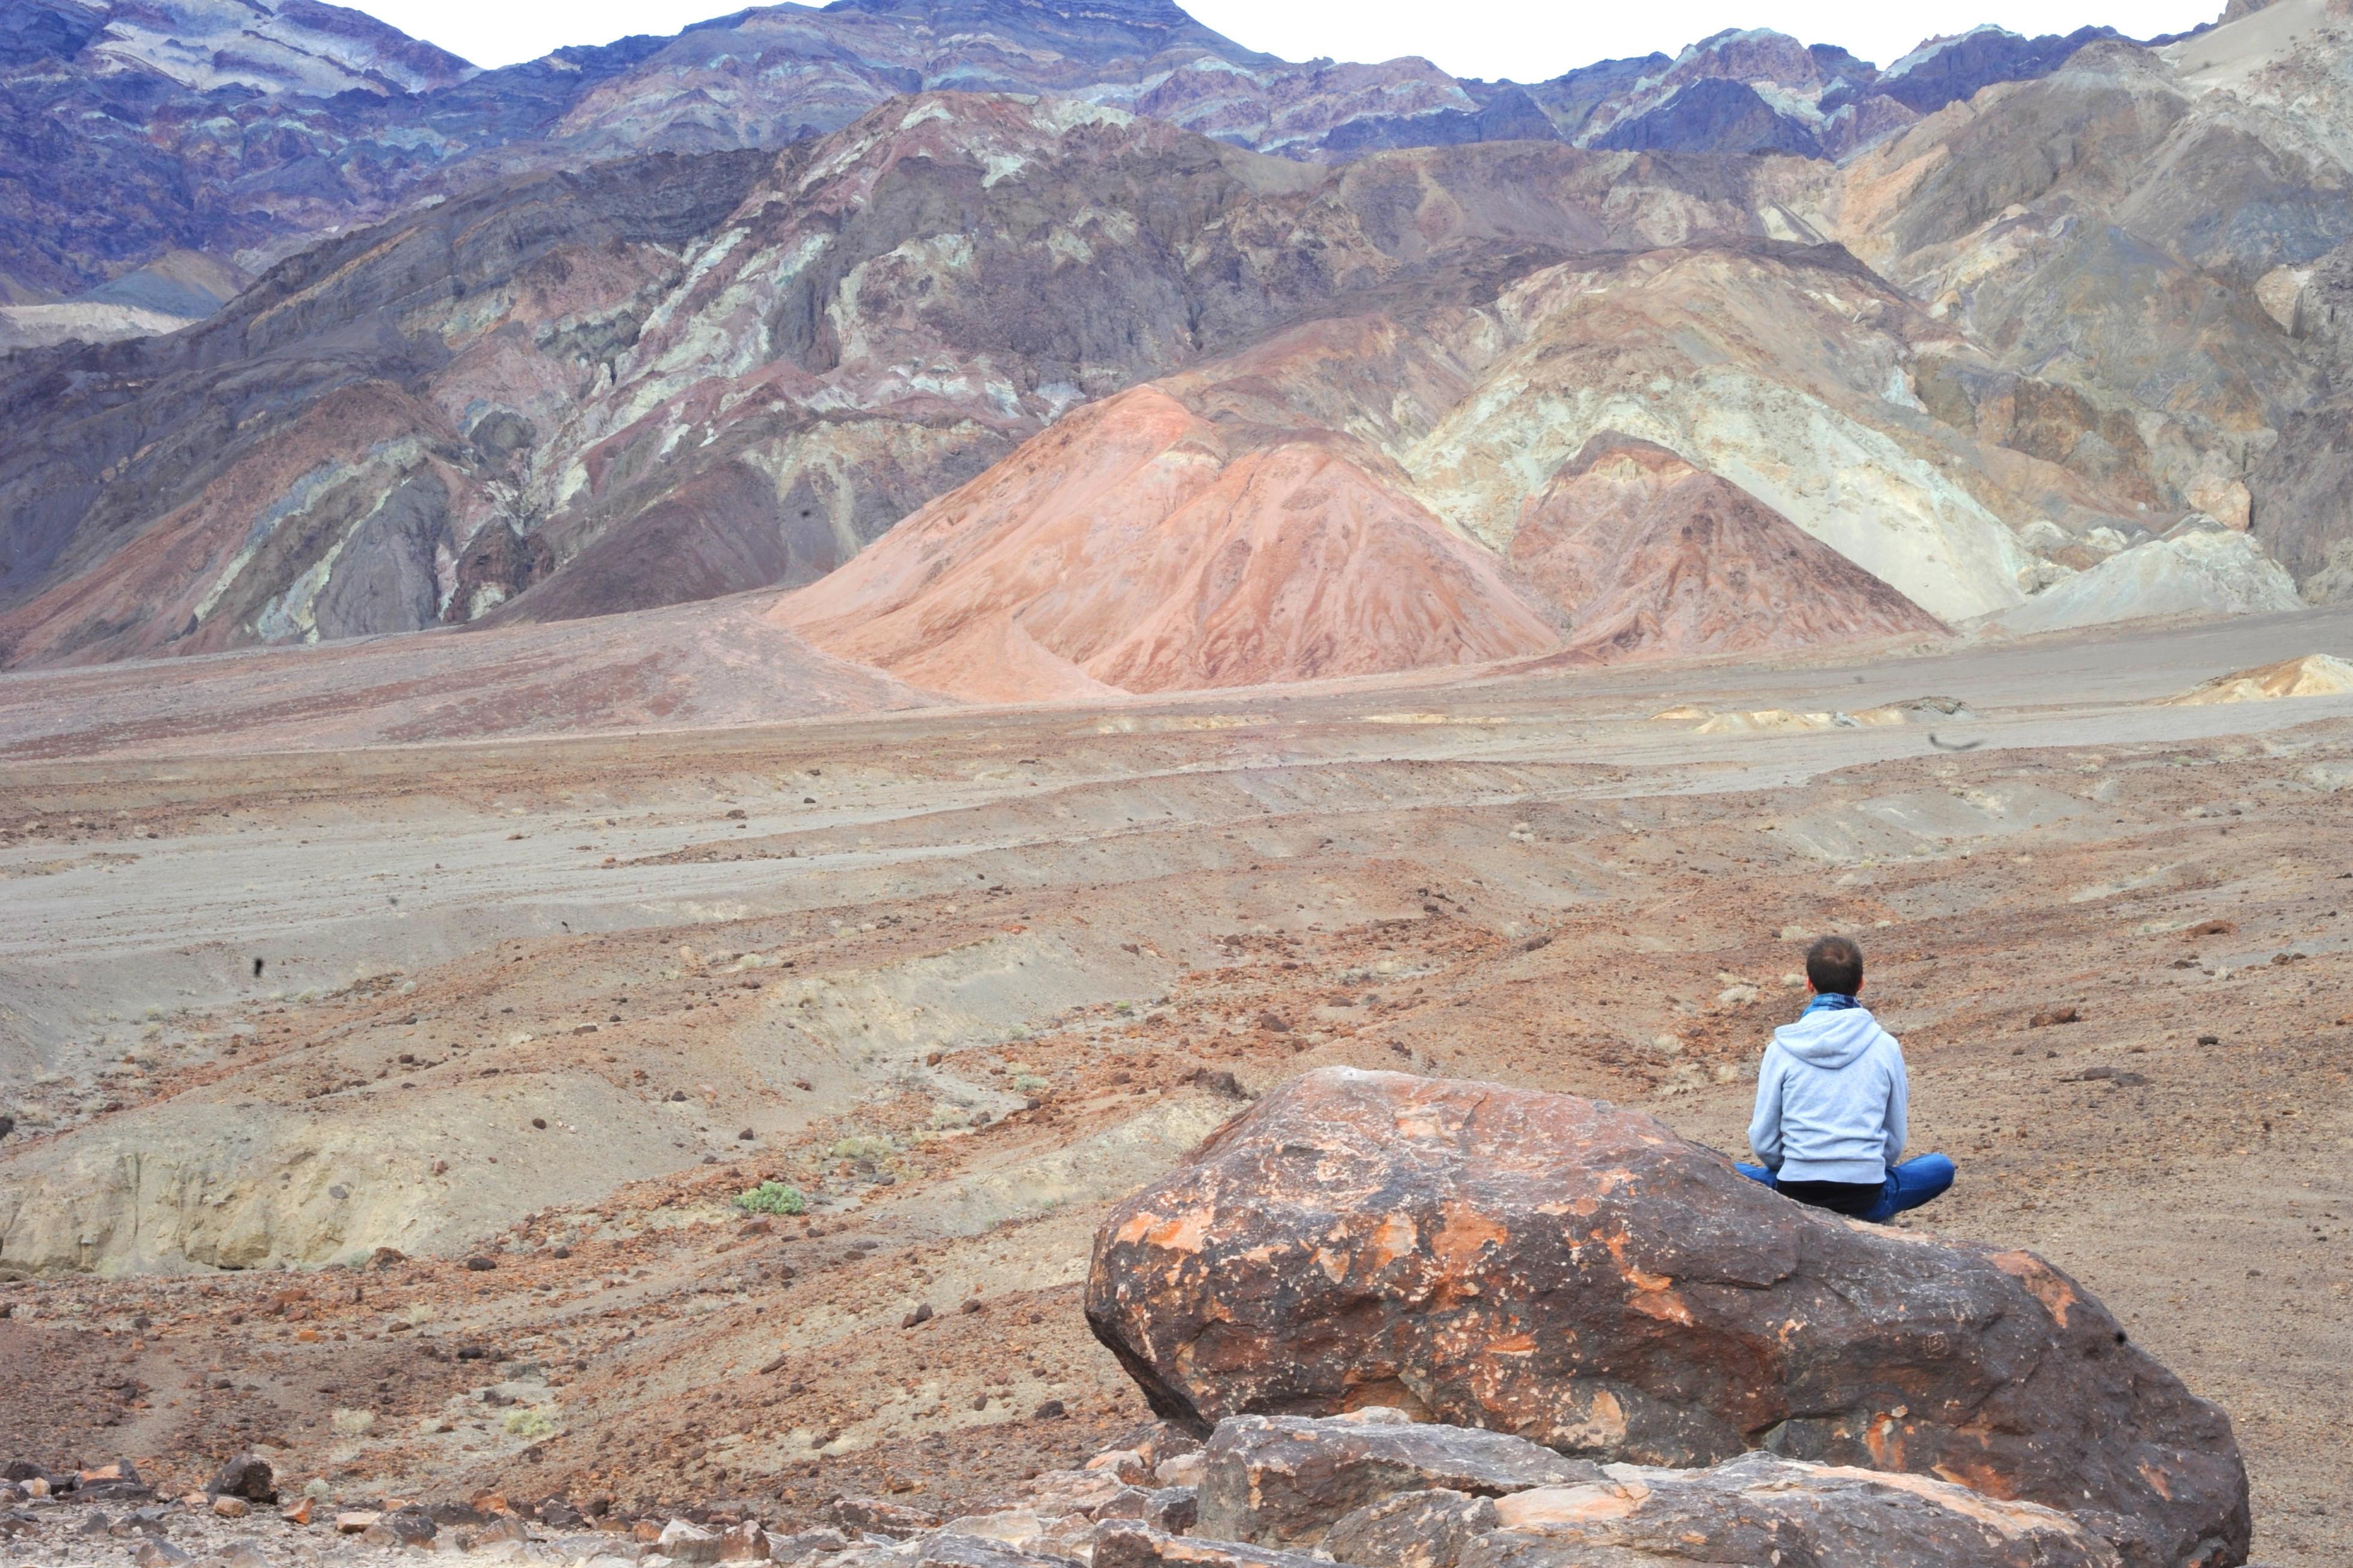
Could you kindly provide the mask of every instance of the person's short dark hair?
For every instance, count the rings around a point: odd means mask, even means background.
[[[1863,979],[1863,954],[1857,942],[1840,934],[1820,937],[1809,947],[1806,956],[1806,974],[1815,992],[1825,994],[1853,995]]]

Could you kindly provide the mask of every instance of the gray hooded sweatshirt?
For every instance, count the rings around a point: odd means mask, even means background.
[[[1748,1141],[1760,1162],[1783,1180],[1860,1184],[1880,1183],[1906,1145],[1908,1088],[1901,1047],[1867,1010],[1858,1005],[1813,1011],[1777,1029],[1762,1061]]]

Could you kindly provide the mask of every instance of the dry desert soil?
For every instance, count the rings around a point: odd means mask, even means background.
[[[2352,696],[2185,707],[2161,701],[2221,672],[2353,646],[2350,610],[1909,657],[1558,670],[1020,709],[932,709],[391,745],[204,721],[205,679],[172,686],[172,721],[146,739],[116,721],[135,671],[0,682],[0,1450],[53,1466],[124,1457],[183,1489],[235,1449],[266,1444],[285,1485],[322,1477],[338,1499],[608,1497],[625,1513],[749,1497],[792,1521],[843,1493],[886,1494],[944,1513],[1105,1447],[1146,1411],[1078,1312],[1089,1241],[1100,1213],[1269,1086],[1311,1067],[1346,1062],[1543,1086],[1637,1105],[1716,1148],[1738,1150],[1755,1064],[1811,932],[1855,932],[1872,958],[1867,994],[1911,1058],[1915,1146],[1952,1153],[1962,1179],[1915,1226],[2037,1249],[2100,1295],[2141,1342],[2234,1418],[2253,1478],[2259,1561],[2318,1567],[2353,1560],[2353,1100]],[[1761,729],[1707,718],[1767,710],[1858,714],[1927,697],[1897,722]],[[768,1178],[807,1194],[807,1214],[752,1221],[729,1200]]]

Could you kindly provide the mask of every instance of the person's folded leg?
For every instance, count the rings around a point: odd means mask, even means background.
[[[1957,1167],[1949,1158],[1940,1153],[1928,1153],[1907,1160],[1889,1169],[1882,1201],[1861,1218],[1873,1222],[1883,1222],[1897,1214],[1922,1206],[1949,1190],[1957,1177]]]
[[[1736,1169],[1743,1175],[1752,1181],[1771,1188],[1777,1186],[1776,1177],[1772,1172],[1764,1167],[1751,1163],[1736,1162]]]

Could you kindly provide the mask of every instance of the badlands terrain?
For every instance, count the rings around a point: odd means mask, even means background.
[[[776,616],[821,650],[954,697],[1033,700],[1453,668],[1524,656],[1577,663],[2056,630],[2177,614],[2266,614],[2337,599],[2353,583],[2347,300],[2353,279],[2353,26],[2340,0],[2277,0],[2168,40],[1970,31],[1881,65],[1764,30],[1525,84],[1457,81],[1423,61],[1284,63],[1219,37],[1160,1],[863,0],[749,11],[687,32],[484,73],[332,7],[42,4],[0,51],[0,185],[18,251],[1,255],[0,668],[43,668],[472,626],[512,627],[795,589]]]
[[[2321,1568],[2353,1553],[2343,1367],[2353,1352],[2346,790],[2353,785],[2353,697],[2326,662],[2234,685],[2215,679],[2353,647],[2353,612],[2332,609],[1865,659],[1822,654],[1595,668],[1583,664],[1029,706],[954,709],[832,667],[751,607],[689,647],[667,610],[597,622],[599,639],[548,644],[555,626],[0,679],[0,863],[12,915],[0,937],[0,1393],[9,1453],[55,1469],[123,1458],[174,1495],[246,1449],[338,1510],[499,1494],[661,1521],[691,1507],[810,1525],[845,1494],[959,1514],[1116,1443],[1148,1412],[1080,1314],[1090,1239],[1104,1214],[1259,1095],[1309,1068],[1343,1063],[1565,1090],[1648,1111],[1706,1144],[1738,1151],[1754,1064],[1810,932],[1852,931],[1873,957],[1867,992],[1913,1060],[1915,1146],[1949,1152],[1962,1179],[1913,1229],[2033,1249],[2084,1282],[2145,1347],[2231,1415],[2253,1481],[2256,1561]],[[225,1548],[244,1531],[288,1562],[335,1549],[328,1534],[254,1518],[184,1540]],[[122,1560],[128,1542],[69,1542],[54,1521],[8,1545],[9,1561]],[[834,709],[790,708],[786,665],[831,675]],[[791,1185],[807,1212],[754,1216],[732,1202],[767,1181]],[[662,668],[691,670],[706,707],[661,709]],[[333,695],[348,687],[400,716],[375,726]]]

